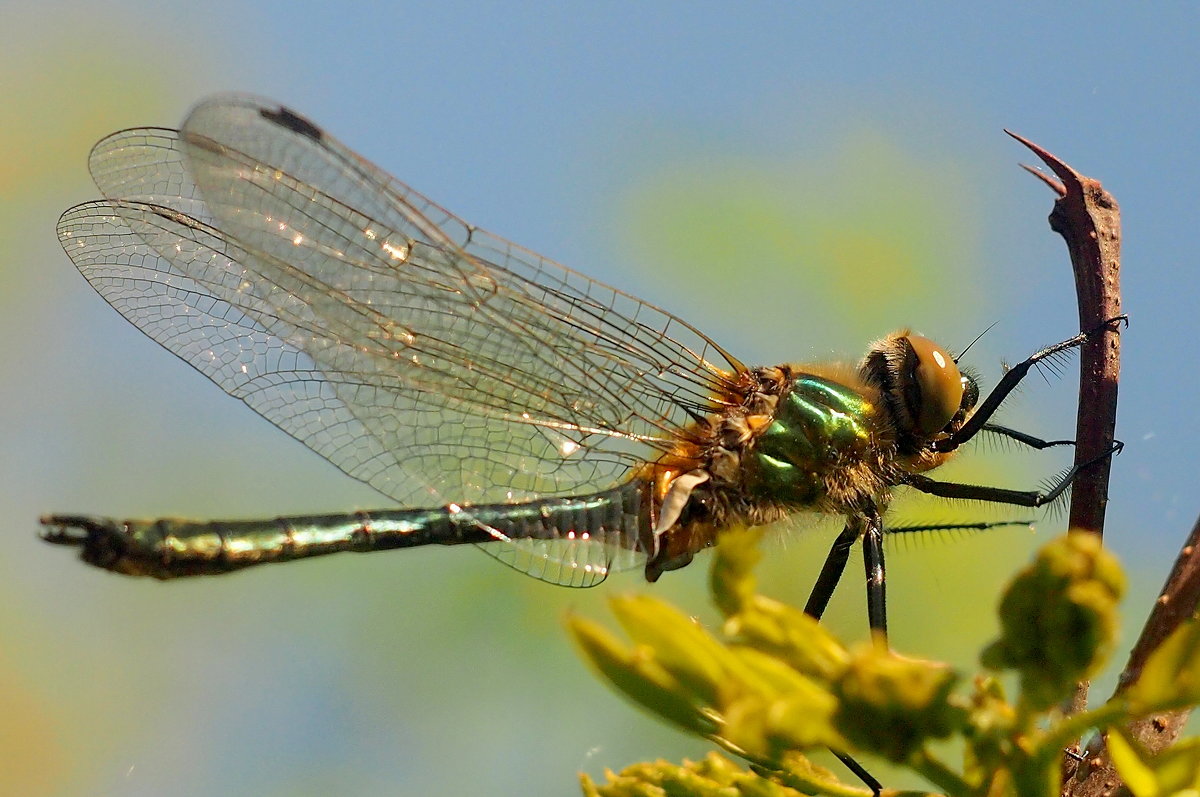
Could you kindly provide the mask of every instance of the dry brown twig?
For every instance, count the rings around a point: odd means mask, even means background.
[[[1036,144],[1006,130],[1039,157],[1058,176],[1058,181],[1028,166],[1024,167],[1044,182],[1059,196],[1049,217],[1050,227],[1065,238],[1075,277],[1080,330],[1094,330],[1122,314],[1119,277],[1120,253],[1120,212],[1115,200],[1095,179],[1085,177]],[[1081,374],[1077,421],[1075,465],[1091,462],[1073,481],[1069,525],[1072,531],[1086,531],[1102,535],[1111,458],[1102,456],[1113,447],[1120,363],[1120,333],[1114,324],[1101,335],[1086,342],[1081,349]]]
[[[1119,273],[1120,257],[1120,215],[1117,203],[1095,179],[1085,177],[1036,144],[1008,132],[1045,162],[1057,179],[1032,168],[1024,167],[1048,185],[1058,196],[1049,218],[1051,228],[1066,239],[1075,277],[1081,330],[1095,329],[1121,314]],[[1080,394],[1077,422],[1076,464],[1095,461],[1081,471],[1073,484],[1070,517],[1071,532],[1102,535],[1111,458],[1095,459],[1113,447],[1120,360],[1120,331],[1115,326],[1082,346]],[[1175,628],[1195,615],[1200,601],[1200,519],[1182,549],[1120,677],[1117,694],[1136,681],[1148,656]],[[1070,756],[1064,758],[1062,795],[1082,797],[1128,793],[1105,753],[1103,738],[1099,740],[1083,763]],[[1128,727],[1129,734],[1152,753],[1160,751],[1176,740],[1189,713],[1183,711],[1136,721]],[[1067,711],[1078,711],[1086,705],[1088,684],[1081,682]]]

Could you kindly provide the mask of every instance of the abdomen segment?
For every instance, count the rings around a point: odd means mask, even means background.
[[[82,560],[117,573],[162,579],[223,573],[257,565],[343,552],[364,552],[429,545],[488,544],[506,545],[535,540],[603,545],[637,549],[650,520],[646,484],[637,480],[609,490],[587,496],[543,499],[526,503],[374,511],[345,514],[280,517],[267,520],[200,521],[179,519],[125,520],[94,516],[54,515],[41,518],[46,541],[81,548]]]

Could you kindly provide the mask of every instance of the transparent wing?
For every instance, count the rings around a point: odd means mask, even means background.
[[[58,228],[65,249],[97,292],[138,327],[272,422],[347,472],[402,503],[496,503],[603,489],[627,479],[632,469],[672,447],[695,413],[711,411],[733,390],[741,365],[682,320],[470,226],[371,165],[301,118],[275,106],[236,96],[207,101],[192,112],[181,131],[147,128],[124,131],[99,142],[91,156],[91,171],[107,201],[84,204],[65,213]],[[528,571],[529,554],[541,562],[584,555],[574,546],[510,547],[509,562]]]

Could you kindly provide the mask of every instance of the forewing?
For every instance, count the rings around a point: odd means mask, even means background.
[[[198,106],[181,131],[147,128],[124,131],[100,142],[92,153],[91,170],[107,201],[81,205],[65,213],[58,228],[64,247],[89,282],[131,322],[249,406],[344,470],[402,503],[495,503],[598,490],[619,483],[638,464],[672,447],[694,413],[711,410],[741,366],[709,340],[675,317],[468,225],[366,162],[309,123],[284,110],[244,98],[224,98]],[[535,551],[540,562],[581,556],[576,545]]]
[[[461,319],[462,326],[487,326],[485,340],[472,342],[475,358],[500,362],[504,372],[527,360],[532,366],[510,378],[533,377],[540,393],[551,387],[561,400],[555,420],[618,430],[633,437],[661,437],[689,420],[679,407],[707,404],[738,364],[698,331],[671,315],[468,224],[364,160],[293,112],[245,98],[211,100],[193,111],[183,129],[191,171],[206,198],[219,223],[256,248],[287,258],[297,239],[315,239],[336,252],[357,251],[358,259],[385,256],[391,264],[423,254],[425,244],[443,254],[434,265],[439,286],[459,292],[471,311]],[[347,207],[360,211],[362,217],[347,216]]]

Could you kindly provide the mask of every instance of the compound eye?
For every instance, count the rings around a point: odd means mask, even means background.
[[[920,434],[931,436],[945,428],[961,407],[964,389],[963,378],[953,358],[928,338],[916,335],[909,335],[908,340],[917,360],[914,376],[921,397],[917,421]]]

